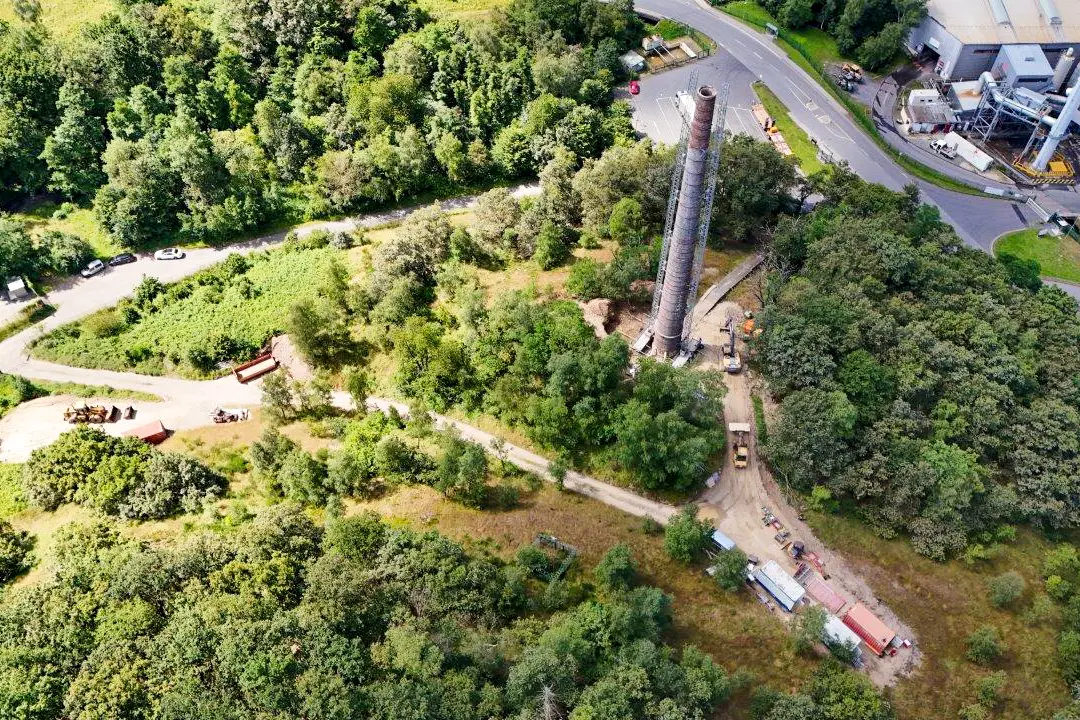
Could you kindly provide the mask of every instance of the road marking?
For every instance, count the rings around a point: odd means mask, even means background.
[[[787,82],[788,82],[800,103],[808,107],[813,104],[811,97],[794,82],[790,78],[786,78]]]
[[[764,58],[761,54],[756,51],[751,51],[754,56],[755,56],[760,60],[764,60]]]

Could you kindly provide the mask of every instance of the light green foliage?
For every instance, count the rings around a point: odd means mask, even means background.
[[[811,606],[803,609],[797,617],[792,633],[792,637],[796,652],[803,653],[812,653],[815,646],[822,642],[823,633],[828,614],[826,610],[819,606]]]
[[[1021,575],[1015,571],[1009,571],[991,579],[987,584],[990,602],[996,607],[1005,607],[1011,605],[1020,598],[1026,587],[1026,583]]]
[[[75,366],[135,371],[146,374],[176,373],[199,377],[218,373],[217,364],[244,361],[271,336],[286,329],[288,308],[300,298],[312,297],[335,253],[328,249],[291,250],[285,249],[229,261],[174,284],[121,305],[121,312],[92,315],[81,322],[59,328],[42,339],[34,346],[34,353],[40,357]]]
[[[26,509],[27,503],[22,482],[22,470],[21,465],[4,463],[0,465],[0,519],[7,519]]]
[[[435,471],[435,487],[450,499],[472,507],[480,507],[484,502],[487,491],[486,481],[488,466],[486,452],[482,446],[448,435],[443,440],[443,452]]]
[[[729,592],[735,592],[742,588],[746,582],[748,558],[746,554],[736,548],[729,551],[725,551],[716,557],[714,565],[715,573],[714,578],[718,586]]]
[[[697,520],[697,506],[690,504],[670,519],[665,527],[664,536],[664,549],[674,559],[685,564],[689,564],[695,561],[706,547],[708,533],[713,529],[711,523],[706,520]]]

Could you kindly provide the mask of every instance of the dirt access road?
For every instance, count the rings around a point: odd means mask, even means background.
[[[860,601],[874,612],[903,638],[914,640],[914,633],[890,609],[877,599],[872,590],[848,565],[842,556],[824,546],[805,523],[798,519],[798,511],[787,502],[759,457],[755,432],[751,432],[749,466],[744,469],[735,469],[729,458],[725,458],[718,483],[698,498],[701,517],[708,518],[746,553],[755,555],[763,561],[774,560],[791,573],[795,571],[795,561],[774,539],[776,529],[763,523],[761,508],[768,507],[795,539],[801,540],[823,560],[829,585],[849,602]],[[724,400],[725,422],[745,422],[755,427],[751,397],[758,380],[750,370],[737,374],[726,374],[725,381],[728,391]],[[702,367],[718,366],[719,342],[728,336],[720,331],[730,315],[742,321],[743,309],[733,302],[722,302],[697,325],[705,341]],[[919,661],[917,646],[909,649],[901,649],[896,657],[879,659],[865,652],[865,667],[872,680],[880,687],[890,685],[913,669]],[[746,347],[740,341],[739,348],[745,358]],[[777,611],[781,617],[790,618],[786,613]]]

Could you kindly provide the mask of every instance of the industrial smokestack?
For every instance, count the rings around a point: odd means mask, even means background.
[[[1074,50],[1070,47],[1065,50],[1061,55],[1055,67],[1052,81],[1054,93],[1060,93],[1064,87],[1074,63]]]
[[[697,90],[684,169],[668,251],[659,307],[655,322],[655,338],[654,345],[657,355],[667,358],[674,357],[680,352],[689,291],[691,285],[707,172],[707,159],[709,151],[717,93],[712,86],[703,86]]]
[[[1080,106],[1080,83],[1067,91],[1068,97],[1066,102],[1050,129],[1047,137],[1032,166],[1036,171],[1044,172],[1055,154],[1060,143],[1068,132],[1074,116]]]

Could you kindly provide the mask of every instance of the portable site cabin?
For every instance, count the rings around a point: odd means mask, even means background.
[[[879,655],[883,654],[895,637],[895,633],[861,603],[857,603],[843,616],[843,622],[863,640],[869,648]]]
[[[755,579],[775,598],[777,602],[789,612],[792,612],[805,593],[804,588],[774,560],[770,560],[756,568],[753,573]]]
[[[838,594],[825,582],[818,578],[814,578],[811,582],[806,585],[806,591],[809,596],[821,604],[831,613],[837,613],[842,609],[846,602],[844,598]]]
[[[633,72],[642,72],[646,67],[646,60],[638,53],[631,50],[620,56],[620,61],[627,70]]]
[[[710,536],[712,543],[720,549],[725,551],[729,551],[735,549],[736,545],[734,541],[719,530],[714,530]]]
[[[25,282],[21,277],[16,276],[8,278],[5,283],[6,287],[7,296],[10,301],[14,301],[23,298],[28,297],[30,293]]]
[[[168,433],[161,421],[156,420],[145,425],[134,428],[123,433],[124,437],[135,437],[140,439],[149,444],[157,444],[167,439]]]
[[[861,651],[859,648],[861,641],[860,636],[853,631],[839,618],[831,614],[828,616],[823,629],[823,641],[827,644],[832,644],[844,646],[855,647],[857,655],[861,655]]]

